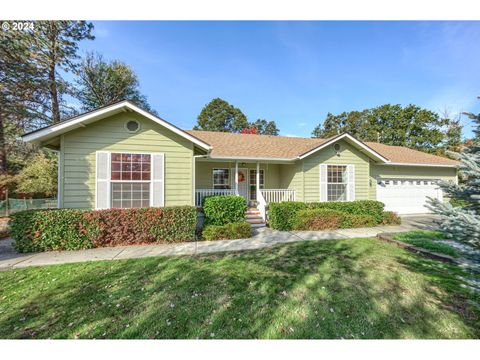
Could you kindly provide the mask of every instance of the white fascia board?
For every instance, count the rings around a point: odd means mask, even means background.
[[[360,141],[356,139],[352,136],[348,134],[342,134],[332,139],[310,151],[299,156],[299,159],[303,159],[328,146],[336,142],[345,138],[351,141],[358,146],[367,152],[373,157],[378,160],[384,163],[390,163],[390,160],[384,157]]]
[[[207,160],[227,160],[248,161],[269,161],[290,162],[294,162],[299,159],[295,158],[279,158],[257,157],[251,157],[231,156],[208,156]]]
[[[65,132],[77,126],[82,126],[84,122],[97,118],[101,119],[104,116],[119,110],[126,109],[132,110],[166,128],[182,137],[187,139],[203,149],[209,151],[211,150],[211,146],[171,124],[163,120],[127,101],[124,101],[117,104],[112,105],[72,119],[44,129],[39,130],[21,137],[22,140],[26,142],[37,141],[41,141],[43,138],[54,135],[57,133]]]
[[[432,167],[451,168],[458,168],[458,165],[444,165],[428,164],[408,163],[395,163],[391,162],[389,163],[377,164],[375,165],[392,166],[408,166],[427,167]]]

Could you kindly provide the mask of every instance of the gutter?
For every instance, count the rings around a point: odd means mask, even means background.
[[[379,163],[374,165],[379,166],[408,166],[427,167],[434,167],[453,168],[458,168],[459,165],[440,165],[428,164],[408,163],[395,163],[392,162],[388,163]]]

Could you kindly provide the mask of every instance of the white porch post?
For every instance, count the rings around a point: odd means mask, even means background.
[[[238,189],[238,161],[236,161],[235,164],[235,192],[237,196],[239,194]]]
[[[258,200],[259,197],[258,195],[260,192],[260,166],[259,162],[257,162],[256,167],[256,196],[258,202],[259,198]]]

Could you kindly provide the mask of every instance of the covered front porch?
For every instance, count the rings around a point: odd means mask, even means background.
[[[236,195],[244,197],[248,207],[254,207],[258,209],[265,221],[265,207],[271,202],[296,201],[296,189],[291,187],[291,178],[290,174],[294,171],[294,164],[271,163],[256,161],[258,162],[250,162],[238,160],[226,161],[214,161],[210,159],[197,159],[195,163],[195,206],[201,206],[203,200],[206,196],[217,195]]]

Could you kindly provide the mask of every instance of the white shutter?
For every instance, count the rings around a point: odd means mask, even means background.
[[[164,207],[164,154],[160,153],[151,154],[152,180],[151,193],[151,207]]]
[[[96,200],[95,209],[105,209],[110,208],[110,193],[109,189],[110,171],[110,153],[98,151],[96,154]]]
[[[347,179],[348,183],[347,188],[347,201],[354,201],[355,199],[355,166],[353,165],[347,165]]]
[[[320,201],[324,202],[328,201],[327,190],[327,165],[325,164],[320,164]]]

